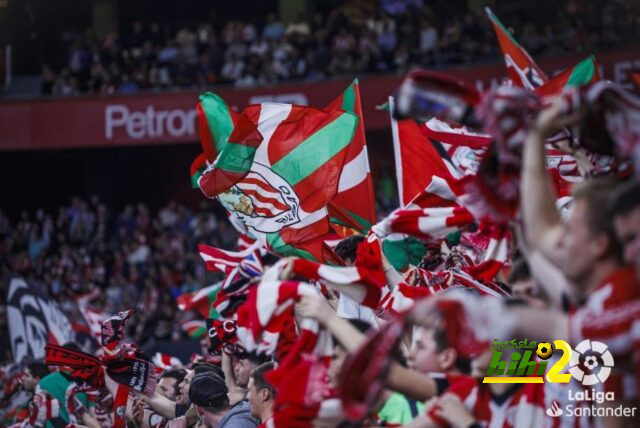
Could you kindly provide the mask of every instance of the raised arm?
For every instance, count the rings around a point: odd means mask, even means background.
[[[536,249],[540,250],[549,260],[557,260],[557,243],[562,233],[562,227],[561,218],[555,206],[556,195],[546,165],[545,137],[562,126],[556,127],[559,122],[561,107],[560,102],[556,102],[540,113],[524,144],[520,196],[521,194],[521,207],[526,235],[529,239],[529,243]]]
[[[337,316],[328,304],[325,299],[319,296],[304,296],[300,303],[300,315],[315,319],[326,327],[338,341],[343,348],[350,353],[357,351],[365,342],[366,336],[355,328],[346,320]],[[386,383],[389,388],[404,394],[414,399],[423,401],[437,395],[437,382],[425,374],[407,368],[393,362],[389,372]]]

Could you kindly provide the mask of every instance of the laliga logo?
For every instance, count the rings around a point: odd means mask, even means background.
[[[610,352],[607,348],[607,345],[601,342],[591,341],[587,339],[578,344],[575,349],[570,363],[570,367],[569,371],[573,377],[584,385],[589,386],[594,385],[600,382],[604,383],[609,377],[614,364],[614,360]],[[584,371],[581,367],[585,367]]]

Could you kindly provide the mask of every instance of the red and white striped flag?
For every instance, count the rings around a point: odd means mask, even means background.
[[[372,228],[377,235],[383,237],[393,233],[404,233],[429,241],[441,239],[460,228],[473,223],[474,218],[468,210],[460,206],[454,206],[452,207],[416,208],[410,209],[399,209],[395,211]]]
[[[103,322],[112,316],[103,310],[102,310],[91,307],[89,305],[90,300],[96,297],[99,292],[97,289],[92,292],[84,295],[77,298],[76,303],[77,301],[78,308],[86,323],[89,328],[91,336],[97,340],[99,344],[101,340],[101,327]]]
[[[174,368],[179,368],[183,366],[182,362],[176,357],[166,354],[160,352],[156,352],[152,358],[152,363],[155,365],[156,369],[160,369],[162,371]]]
[[[230,251],[202,244],[198,245],[199,252],[201,257],[205,263],[205,267],[210,271],[219,271],[224,272],[226,276],[231,273],[231,271],[239,265],[241,261],[258,249],[261,245],[259,242],[255,242],[243,251]]]
[[[275,369],[266,373],[265,378],[277,391],[274,406],[274,415],[271,426],[278,428],[301,427],[312,427],[316,418],[320,416],[321,410],[332,395],[332,390],[328,382],[328,371],[333,353],[333,348],[331,336],[326,330],[320,328],[316,321],[308,319],[303,319],[300,326],[301,330],[300,338],[283,360]]]

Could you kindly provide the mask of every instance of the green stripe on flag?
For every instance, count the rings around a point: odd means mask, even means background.
[[[368,231],[372,225],[373,224],[364,218],[346,209],[343,210],[348,213],[354,220],[356,220],[361,227],[364,232]]]
[[[234,128],[234,126],[229,108],[224,100],[214,93],[209,92],[199,95],[199,97],[206,118],[209,130],[213,137],[217,154],[221,152],[225,146]]]
[[[346,223],[339,219],[335,217],[330,217],[330,222],[336,224],[347,227],[350,227],[351,225]]]
[[[426,253],[426,246],[416,239],[411,237],[403,239],[393,240],[387,238],[383,242],[382,249],[386,257],[396,270],[402,271],[410,265],[418,265]]]
[[[581,86],[589,83],[593,78],[596,71],[595,66],[595,58],[593,55],[588,58],[582,61],[575,66],[572,71],[568,79],[566,86]]]
[[[250,170],[256,150],[257,148],[241,144],[237,144],[229,142],[220,156],[216,163],[216,168],[227,171],[240,174],[244,173]]]
[[[295,256],[303,258],[309,260],[314,261],[318,261],[311,253],[305,250],[300,249],[293,246],[284,242],[284,241],[278,232],[273,233],[268,233],[266,236],[267,241],[272,249],[276,252],[281,255],[288,256]]]
[[[195,330],[189,333],[190,338],[195,339],[200,339],[205,336],[206,330],[206,326],[203,326],[199,327]]]
[[[355,92],[355,86],[358,82],[357,79],[344,91],[343,96],[342,104],[341,106],[342,110],[348,111],[353,113],[355,108],[356,95]]]
[[[198,189],[198,179],[199,179],[206,168],[206,165],[196,171],[191,177],[191,182],[192,186],[194,189]]]
[[[328,161],[351,142],[358,119],[356,115],[345,112],[333,121],[320,129],[298,145],[272,166],[272,170],[287,180],[292,187],[310,175]]]

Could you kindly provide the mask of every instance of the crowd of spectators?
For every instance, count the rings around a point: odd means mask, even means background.
[[[6,297],[11,273],[18,273],[46,294],[55,297],[73,321],[84,323],[76,303],[77,297],[98,292],[93,306],[98,307],[110,314],[136,306],[132,335],[142,345],[148,340],[177,340],[185,337],[186,332],[181,329],[183,322],[192,314],[179,311],[176,304],[176,297],[183,293],[196,291],[220,278],[206,270],[197,250],[197,245],[203,243],[217,247],[231,249],[236,247],[237,234],[224,215],[214,209],[206,200],[196,212],[173,200],[155,214],[142,202],[125,205],[119,213],[95,195],[87,199],[73,197],[68,206],[62,206],[55,212],[46,212],[43,208],[31,213],[23,210],[14,222],[0,209],[0,300]],[[385,170],[377,183],[378,214],[382,217],[391,210],[395,196],[389,173]],[[0,335],[3,339],[3,348],[7,353],[10,349],[5,313],[0,313]],[[10,360],[12,356],[2,354],[0,358]]]
[[[6,215],[0,213],[0,293],[2,299],[7,296],[8,279],[11,272],[21,274],[29,284],[35,285],[48,295],[55,296],[72,321],[83,321],[75,303],[77,297],[98,289],[99,296],[95,305],[110,314],[136,306],[135,322],[129,324],[135,328],[130,333],[141,343],[151,340],[177,340],[184,334],[181,329],[181,314],[174,301],[181,293],[195,291],[215,280],[205,270],[197,251],[197,243],[203,243],[233,249],[238,236],[228,222],[218,217],[214,210],[204,209],[195,212],[173,201],[153,215],[143,202],[124,206],[121,212],[115,213],[96,196],[86,200],[74,197],[68,206],[60,207],[57,213],[48,213],[41,209],[34,213],[22,212],[17,222],[11,223]],[[5,316],[0,316],[2,324],[2,337],[7,335]],[[12,347],[3,345],[3,350],[7,351]]]
[[[402,8],[381,7],[370,10],[336,9],[326,15],[318,13],[308,17],[301,14],[291,22],[283,23],[272,13],[261,23],[232,20],[201,21],[197,25],[175,28],[156,21],[149,22],[137,21],[130,27],[115,31],[100,40],[90,28],[83,34],[67,34],[68,56],[59,66],[43,65],[41,90],[43,94],[74,95],[84,93],[134,93],[139,91],[210,86],[216,84],[232,84],[241,88],[299,79],[312,80],[357,73],[402,72],[413,66],[438,67],[495,60],[500,56],[489,20],[478,11],[442,16],[436,14],[423,1],[405,2]],[[534,56],[611,48],[636,39],[640,30],[639,14],[633,8],[633,2],[624,0],[613,2],[590,2],[568,1],[557,5],[557,9],[549,10],[547,19],[540,21],[522,19],[519,15],[504,17],[505,21],[514,26],[519,40]]]

